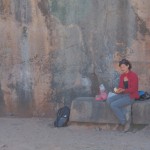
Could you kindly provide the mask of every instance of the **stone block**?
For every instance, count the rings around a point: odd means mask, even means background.
[[[133,104],[132,109],[132,115],[133,123],[136,124],[150,124],[150,100],[145,100],[147,101],[138,101]]]
[[[91,97],[79,97],[81,98],[77,98],[72,101],[71,108],[70,117],[70,121],[81,122],[90,122],[90,119],[92,115],[92,103],[94,99]]]
[[[99,123],[118,123],[118,119],[115,116],[112,111],[107,104],[106,101],[96,101],[95,98],[91,97],[80,97],[78,98],[77,98],[72,101],[70,117],[70,121],[77,122],[82,122]],[[127,108],[128,113],[132,114],[131,113],[131,108],[129,105]],[[130,115],[129,115],[130,117],[132,116]]]

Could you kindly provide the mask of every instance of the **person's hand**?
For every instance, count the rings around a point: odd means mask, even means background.
[[[123,93],[125,90],[126,89],[118,88],[117,93]]]
[[[125,89],[119,88],[118,89],[114,89],[115,93],[118,94],[119,94],[125,91]]]

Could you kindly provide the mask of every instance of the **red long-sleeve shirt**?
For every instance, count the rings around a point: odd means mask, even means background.
[[[122,88],[126,90],[124,91],[124,93],[128,93],[129,94],[131,99],[138,99],[139,98],[138,89],[138,78],[137,74],[132,71],[127,72],[129,73],[125,73],[121,74],[120,78],[119,87],[120,88]],[[124,85],[124,77],[127,77],[128,79],[128,88],[126,89],[125,89]]]

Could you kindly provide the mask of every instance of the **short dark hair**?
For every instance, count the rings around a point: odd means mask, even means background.
[[[119,63],[119,67],[123,64],[127,66],[129,66],[129,71],[132,67],[132,66],[130,62],[126,59],[122,59]]]

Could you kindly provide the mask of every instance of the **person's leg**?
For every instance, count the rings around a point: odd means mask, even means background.
[[[132,102],[128,94],[119,94],[121,95],[120,98],[115,101],[111,102],[110,105],[111,109],[112,109],[116,116],[119,120],[119,121],[123,126],[126,122],[126,118],[124,112],[124,107],[131,104]]]
[[[116,95],[115,95],[111,97],[106,100],[107,103],[110,107],[111,103],[113,103],[115,101],[116,101],[121,98],[122,98],[122,94],[118,94]]]

